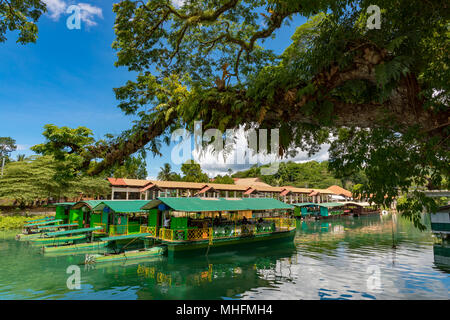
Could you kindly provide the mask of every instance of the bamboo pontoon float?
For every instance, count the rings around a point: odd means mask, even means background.
[[[296,228],[296,223],[292,216],[292,206],[271,198],[200,198],[196,197],[186,198],[172,198],[168,197],[152,200],[141,208],[149,210],[148,219],[148,225],[141,228],[152,235],[147,237],[167,246],[168,255],[180,252],[190,252],[196,249],[207,254],[212,249],[235,245],[253,245],[267,241],[282,240],[293,240]]]
[[[33,238],[36,238],[42,235],[44,231],[43,229],[40,229],[40,227],[47,226],[53,226],[57,227],[60,222],[62,222],[62,220],[58,219],[37,219],[38,222],[28,223],[24,224],[23,228],[22,233],[16,235],[16,240],[23,241],[27,241]]]
[[[33,238],[29,240],[31,244],[38,245],[42,245],[42,244],[46,245],[67,244],[73,244],[81,241],[88,238],[88,234],[90,234],[91,241],[93,237],[93,232],[101,229],[101,227],[94,227],[92,228],[82,228],[70,230],[61,231],[53,232],[48,232],[42,233],[40,237],[36,238]]]

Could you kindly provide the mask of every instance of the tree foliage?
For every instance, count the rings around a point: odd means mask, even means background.
[[[181,165],[181,170],[183,174],[181,181],[190,182],[206,182],[204,183],[210,182],[208,175],[201,170],[201,165],[193,161],[191,161],[187,160],[189,161],[187,161]]]
[[[159,180],[168,181],[181,181],[181,179],[180,175],[175,172],[172,172],[172,169],[170,164],[169,163],[165,163],[160,169],[160,171],[157,176],[158,181]]]
[[[9,157],[10,153],[16,150],[17,148],[16,141],[10,137],[0,137],[0,159],[2,159],[4,157]]]
[[[4,42],[7,40],[6,35],[7,31],[18,31],[18,35],[17,42],[23,44],[31,42],[36,42],[38,31],[36,23],[42,14],[46,12],[46,6],[44,2],[40,0],[0,0],[0,42]]]
[[[332,185],[336,185],[344,187],[342,180],[344,180],[346,186],[351,190],[353,185],[367,181],[367,179],[363,173],[359,173],[343,179],[336,178],[334,173],[330,172],[327,161],[320,162],[314,161],[310,161],[303,163],[297,163],[290,161],[288,162],[281,162],[278,170],[274,175],[261,175],[261,168],[269,166],[267,165],[258,167],[254,166],[248,170],[243,171],[233,174],[233,177],[238,178],[244,178],[257,177],[266,183],[275,186],[290,186],[306,188],[316,188],[325,189]]]
[[[50,156],[34,156],[23,160],[9,163],[5,167],[5,172],[0,184],[0,198],[15,200],[21,206],[27,205],[39,200],[45,200],[51,197],[55,199],[68,198],[77,198],[82,194],[86,196],[107,196],[110,192],[110,188],[108,183],[104,178],[94,177],[84,175],[67,179],[60,174],[63,164],[61,161],[57,161]]]
[[[117,52],[116,66],[124,66],[138,75],[115,91],[121,110],[139,117],[131,129],[109,141],[93,142],[75,152],[84,159],[82,167],[92,174],[97,174],[143,148],[159,155],[161,142],[169,142],[170,133],[181,126],[192,130],[195,120],[203,120],[203,129],[214,128],[221,130],[239,127],[280,128],[280,155],[291,155],[300,150],[316,153],[322,143],[331,143],[330,167],[343,178],[364,170],[369,178],[360,190],[373,196],[377,204],[388,206],[400,192],[409,192],[412,185],[430,182],[439,187],[443,176],[448,182],[449,170],[449,54],[449,10],[447,1],[439,0],[326,0],[322,1],[288,0],[211,0],[186,1],[178,9],[168,0],[135,1],[123,0],[112,6],[116,16],[114,48]],[[305,24],[298,26],[284,52],[280,56],[263,46],[277,31],[299,14],[309,19]],[[366,22],[369,16],[366,10],[371,4],[382,8],[381,29],[367,29]],[[406,214],[417,221],[420,206],[432,211],[432,202],[421,197],[413,197],[419,205],[404,206]],[[54,153],[65,149],[63,144]]]
[[[233,178],[228,175],[217,175],[214,179],[213,183],[224,184],[234,184],[234,182]]]

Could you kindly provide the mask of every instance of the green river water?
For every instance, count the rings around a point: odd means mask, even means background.
[[[359,218],[343,218],[338,220],[298,221],[296,236],[293,243],[274,244],[241,250],[234,248],[227,252],[212,253],[207,256],[194,255],[173,260],[163,257],[125,263],[107,264],[88,267],[81,264],[85,255],[45,256],[25,242],[14,241],[14,236],[18,231],[0,233],[0,299],[278,299],[448,299],[450,284],[450,248],[437,243],[429,231],[419,232],[410,222],[398,217],[393,224],[391,217],[372,216]],[[67,285],[67,268],[72,265],[79,265],[81,273],[81,288],[70,290]]]

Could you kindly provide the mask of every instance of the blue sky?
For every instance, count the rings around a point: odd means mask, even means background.
[[[50,123],[60,126],[78,127],[85,126],[93,130],[95,138],[100,138],[107,133],[118,134],[129,127],[133,118],[122,113],[114,96],[113,88],[123,85],[128,80],[134,80],[134,75],[125,68],[114,67],[115,53],[111,47],[114,37],[114,15],[111,2],[104,0],[84,0],[80,30],[67,28],[66,21],[70,14],[64,13],[67,7],[78,2],[63,0],[43,0],[48,3],[49,12],[38,21],[39,37],[36,44],[21,45],[16,43],[16,35],[9,33],[7,42],[0,44],[0,115],[1,119],[0,136],[10,136],[16,140],[19,150],[13,153],[13,157],[19,154],[31,155],[30,147],[44,141],[42,136],[43,126]],[[280,53],[290,44],[290,38],[298,25],[304,22],[306,18],[296,17],[290,27],[284,27],[277,32],[277,38],[266,42],[265,46],[273,49]],[[170,162],[171,145],[162,148],[163,157],[147,156],[147,168],[149,177],[155,177],[163,163]],[[173,169],[179,172],[179,165],[172,164]]]

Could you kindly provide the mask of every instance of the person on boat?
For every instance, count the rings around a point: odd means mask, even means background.
[[[170,220],[168,216],[165,216],[164,223],[164,228],[169,228],[169,226]]]

